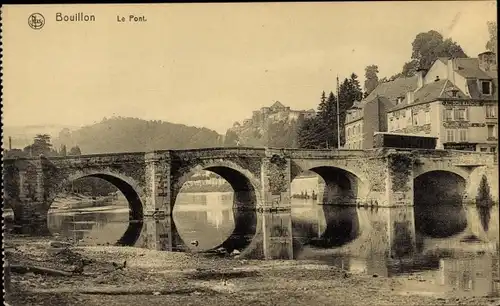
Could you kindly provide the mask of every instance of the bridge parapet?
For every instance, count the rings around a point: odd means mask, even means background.
[[[454,165],[472,165],[470,166],[479,165],[490,165],[494,164],[495,157],[494,153],[479,152],[471,151],[449,150],[426,150],[423,149],[419,150],[411,150],[412,154],[419,158],[423,160],[427,159],[432,160],[451,160]]]
[[[360,150],[316,150],[310,149],[312,150],[296,149],[272,149],[275,150],[279,150],[285,155],[293,159],[314,159],[345,158],[353,158],[366,157],[372,154],[370,151]]]
[[[188,150],[169,150],[170,154],[173,156],[188,158],[216,158],[239,157],[264,157],[266,148],[254,148],[238,147],[234,148],[226,147],[220,148],[208,148]],[[159,153],[166,152],[168,151],[157,151]]]

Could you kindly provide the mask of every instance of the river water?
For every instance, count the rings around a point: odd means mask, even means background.
[[[426,294],[453,292],[458,296],[486,295],[498,293],[498,259],[499,221],[498,206],[485,209],[452,204],[423,206],[403,209],[396,208],[341,207],[318,205],[312,200],[292,199],[292,214],[280,213],[262,215],[257,218],[255,212],[233,212],[233,193],[216,193],[192,194],[180,193],[174,208],[172,219],[146,222],[142,226],[142,232],[136,228],[135,238],[123,238],[135,230],[129,219],[128,203],[121,197],[103,207],[75,210],[50,210],[48,218],[48,226],[52,234],[75,242],[81,245],[110,245],[120,242],[141,247],[153,247],[160,250],[203,252],[210,252],[223,246],[232,250],[243,251],[252,247],[252,242],[259,231],[255,220],[259,219],[273,227],[265,234],[260,233],[263,243],[253,243],[264,249],[253,253],[265,258],[302,259],[338,266],[355,273],[366,273],[396,278],[393,289],[402,292],[418,292]],[[148,234],[144,234],[144,225],[149,230]],[[266,250],[277,246],[279,250]]]

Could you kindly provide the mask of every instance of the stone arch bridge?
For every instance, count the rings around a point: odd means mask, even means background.
[[[413,182],[416,177],[430,173],[449,172],[461,177],[465,182],[464,198],[475,199],[478,182],[484,175],[488,177],[491,195],[498,199],[498,177],[493,154],[461,151],[376,149],[370,150],[320,150],[253,148],[233,148],[216,148],[181,150],[168,150],[151,152],[102,154],[61,157],[18,159],[7,159],[3,161],[4,205],[13,209],[16,222],[25,225],[46,222],[48,209],[56,196],[70,181],[85,177],[97,177],[108,181],[116,186],[126,197],[131,209],[130,219],[141,219],[146,216],[157,215],[171,215],[175,200],[182,186],[197,169],[204,169],[218,174],[230,183],[234,190],[235,206],[240,209],[263,211],[284,210],[290,209],[290,186],[293,179],[305,171],[314,171],[326,181],[318,198],[331,204],[366,204],[384,207],[413,205]]]

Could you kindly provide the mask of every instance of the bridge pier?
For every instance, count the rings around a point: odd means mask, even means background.
[[[398,152],[396,153],[390,153],[387,157],[387,174],[385,179],[386,193],[386,205],[382,205],[387,207],[406,206],[413,206],[414,202],[414,195],[413,197],[414,188],[413,169],[414,159],[411,154],[404,152]]]
[[[144,215],[145,217],[158,216],[170,216],[172,213],[173,204],[171,182],[171,160],[168,152],[157,153],[157,152],[145,153],[145,192]]]
[[[14,218],[15,230],[25,234],[30,234],[45,235],[49,234],[47,223],[47,214],[51,203],[51,199],[47,188],[50,184],[45,179],[45,172],[42,157],[28,162],[20,163],[16,167],[12,165],[5,165],[4,176],[11,176],[15,178],[4,185],[4,205],[12,207],[14,214]]]
[[[264,259],[294,259],[293,248],[292,223],[291,211],[286,211],[288,212],[265,213],[260,216],[262,217],[263,249]]]
[[[273,149],[266,149],[266,155],[263,159],[261,169],[262,191],[262,206],[257,209],[263,211],[274,211],[291,210],[291,163],[290,158],[286,157],[281,150]]]
[[[389,213],[388,228],[388,232],[390,244],[389,255],[392,258],[402,258],[410,256],[416,253],[416,240],[415,221],[413,207],[399,207],[390,209]]]
[[[178,233],[172,217],[167,216],[166,218],[156,219],[158,218],[145,218],[143,222],[143,227],[137,246],[149,249],[161,251],[177,251],[185,248],[184,244]]]

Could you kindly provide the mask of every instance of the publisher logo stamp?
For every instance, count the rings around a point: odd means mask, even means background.
[[[33,29],[37,30],[41,29],[44,25],[45,23],[45,19],[43,15],[39,13],[34,13],[30,15],[28,19],[28,25]]]

